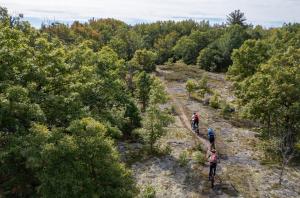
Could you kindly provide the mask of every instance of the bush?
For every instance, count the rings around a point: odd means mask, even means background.
[[[161,153],[165,155],[170,155],[172,151],[172,149],[170,145],[166,145],[165,147],[161,148]]]
[[[202,50],[201,50],[197,59],[197,65],[199,65],[201,69],[203,69],[207,71],[217,71],[219,66],[223,60],[223,58],[222,54],[219,50],[210,48],[206,48]]]
[[[191,93],[193,93],[197,87],[197,85],[195,81],[194,80],[190,80],[190,78],[186,83],[186,89],[188,93],[189,99],[191,95]]]
[[[141,198],[155,198],[156,194],[156,191],[153,186],[149,185],[148,184],[142,192]]]
[[[264,151],[264,155],[262,160],[261,163],[264,164],[271,164],[276,163],[281,161],[280,154],[280,150],[278,148],[280,143],[279,142],[277,139],[274,138],[266,141],[262,141],[261,145],[260,143],[260,148]]]
[[[114,127],[108,126],[107,129],[107,135],[112,138],[115,139],[120,139],[122,137],[122,133],[118,127]]]
[[[196,100],[194,101],[202,102],[204,97],[204,94],[203,94],[198,91],[199,92],[193,93],[191,95],[191,99]]]
[[[188,155],[186,151],[185,151],[181,152],[181,154],[179,156],[179,163],[181,167],[182,165],[182,167],[187,165],[188,161]]]
[[[198,101],[202,101],[202,100],[204,97],[206,93],[210,93],[210,90],[208,86],[208,78],[206,74],[203,74],[201,78],[198,83],[194,83],[196,84],[196,88],[194,89],[199,89],[195,92],[197,93],[191,93],[191,98],[192,98]]]
[[[140,67],[141,67],[143,71],[150,72],[155,71],[155,62],[157,58],[157,54],[154,52],[146,50],[147,49],[141,49],[143,50],[139,50],[135,51],[134,58],[133,56],[133,61],[136,61]]]
[[[221,115],[223,115],[225,117],[229,115],[230,113],[234,112],[234,108],[231,107],[226,101],[222,101],[221,104]]]
[[[205,74],[204,73],[202,77],[199,81],[198,84],[198,88],[201,90],[202,89],[208,92],[209,91],[208,82],[208,76]]]
[[[178,115],[178,109],[177,108],[173,103],[170,108],[167,109],[168,113],[174,115],[174,116]]]
[[[165,64],[169,66],[175,65],[174,64],[174,58],[172,57],[170,58],[168,58],[167,62]]]
[[[218,109],[220,107],[220,103],[219,94],[215,92],[213,96],[211,97],[209,101],[209,105],[213,108]]]
[[[193,153],[193,158],[198,164],[203,165],[205,164],[206,160],[206,158],[204,154],[200,151],[197,151]]]

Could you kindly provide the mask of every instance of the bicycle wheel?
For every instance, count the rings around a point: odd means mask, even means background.
[[[211,180],[211,188],[214,188],[215,176],[212,175]]]

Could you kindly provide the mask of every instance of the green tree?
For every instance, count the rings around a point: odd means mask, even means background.
[[[20,86],[11,86],[6,90],[4,92],[4,96],[0,97],[0,124],[2,132],[25,132],[30,126],[32,122],[41,122],[45,121],[45,117],[44,113],[38,104],[31,103],[30,101],[29,94],[27,89]]]
[[[243,42],[249,38],[249,35],[243,27],[239,25],[234,25],[227,28],[226,27],[226,32],[218,39],[212,43],[206,48],[204,50],[200,51],[200,54],[198,58],[198,63],[201,67],[205,69],[209,69],[211,71],[227,71],[228,67],[232,64],[231,55],[231,54],[234,49],[238,49],[243,43]]]
[[[24,155],[27,159],[27,165],[37,172],[37,176],[40,182],[38,193],[44,197],[52,197],[54,193],[58,197],[82,196],[117,197],[122,196],[131,198],[134,194],[135,188],[130,173],[126,170],[124,165],[120,164],[118,155],[112,141],[106,137],[107,130],[105,126],[91,118],[84,118],[82,119],[73,121],[67,129],[67,135],[62,135],[61,133],[53,131],[51,132],[42,126],[35,126],[31,129],[30,140],[31,146],[25,151]]]
[[[300,73],[299,50],[292,47],[283,54],[279,54],[274,56],[265,64],[261,66],[255,74],[241,84],[241,91],[239,95],[242,102],[244,112],[247,117],[261,121],[264,125],[264,131],[267,131],[269,135],[268,138],[273,138],[278,142],[277,151],[281,153],[282,165],[282,175],[284,168],[296,154],[295,149],[297,143],[300,137],[299,131],[300,109],[299,99],[300,93],[300,79],[298,74]]]
[[[0,187],[6,197],[50,197],[54,194],[59,197],[79,196],[114,197],[133,197],[135,189],[129,173],[120,162],[116,153],[111,137],[119,137],[121,128],[127,133],[140,125],[139,111],[131,96],[127,92],[122,74],[122,68],[125,64],[111,48],[105,47],[95,50],[93,40],[78,38],[77,42],[70,45],[61,38],[36,30],[29,26],[18,25],[10,26],[7,22],[0,21],[0,55],[1,59],[0,70],[0,162]],[[94,120],[100,120],[101,124]],[[94,117],[87,119],[83,117]]]
[[[176,60],[181,59],[187,64],[194,64],[197,56],[198,51],[197,50],[197,43],[195,42],[187,36],[183,36],[178,40],[176,44],[173,48],[174,53]]]
[[[143,71],[138,75],[136,79],[137,97],[140,101],[142,105],[142,111],[144,112],[146,109],[147,108],[150,97],[150,92],[153,81],[152,77],[150,75]]]
[[[239,10],[234,10],[234,11],[230,13],[227,17],[227,24],[232,25],[238,25],[245,26],[245,20],[246,22],[245,14]]]
[[[187,89],[189,100],[192,92],[193,93],[197,87],[197,85],[195,81],[190,79],[186,82],[186,91]]]
[[[197,59],[197,65],[201,66],[199,67],[201,68],[208,71],[217,71],[219,66],[223,61],[223,57],[221,52],[217,49],[210,48],[206,48],[201,51],[200,51],[199,55]]]
[[[208,85],[208,76],[205,74],[203,74],[201,78],[198,82],[198,93],[203,99],[205,95],[205,94],[211,92],[211,91]]]
[[[138,108],[134,101],[129,101],[127,105],[124,114],[124,120],[125,120],[123,125],[122,128],[123,133],[130,136],[132,131],[137,128],[141,127],[141,122],[142,120],[139,109]]]
[[[141,50],[137,50],[134,55],[133,60],[134,61],[140,66],[142,70],[147,72],[151,72],[155,70],[155,62],[157,58],[157,54],[151,51],[149,51],[145,49]]]
[[[173,118],[168,114],[166,110],[161,110],[160,105],[166,103],[168,99],[164,88],[160,81],[156,79],[151,86],[150,97],[149,107],[147,109],[146,113],[145,118],[143,121],[143,127],[141,130],[142,135],[146,143],[150,144],[150,151],[153,152],[154,150],[154,145],[160,137],[162,137],[166,132],[166,131],[165,127],[169,125],[169,124],[173,122]]]
[[[234,50],[233,54],[232,52],[232,56],[233,64],[229,67],[228,74],[228,75],[233,77],[238,81],[244,80],[246,78],[256,73],[256,72],[260,65],[261,64],[265,63],[270,57],[270,46],[264,41],[248,40],[238,49]]]
[[[179,36],[178,33],[173,31],[165,36],[157,39],[155,43],[154,42],[154,47],[158,53],[158,60],[157,60],[159,64],[162,64],[168,60],[172,55],[172,48],[174,47]]]

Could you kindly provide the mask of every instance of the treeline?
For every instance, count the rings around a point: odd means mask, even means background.
[[[159,80],[149,74],[155,67],[156,54],[146,50],[138,50],[139,38],[134,31],[127,33],[127,25],[113,20],[104,21],[106,25],[95,22],[87,29],[79,23],[74,30],[67,28],[62,34],[62,25],[56,25],[50,28],[38,30],[30,26],[28,22],[22,21],[22,15],[14,17],[9,15],[6,8],[0,8],[0,188],[0,196],[7,197],[134,197],[138,191],[133,180],[130,172],[120,160],[115,140],[119,138],[130,138],[133,130],[143,127],[140,134],[144,141],[153,149],[155,142],[163,133],[163,128],[173,120],[165,111],[160,109],[159,105],[167,101],[164,89]],[[117,37],[113,38],[113,34],[122,27],[126,28],[122,34],[130,39],[124,49],[119,48]],[[97,27],[101,29],[101,33],[93,29]],[[123,49],[125,54],[120,54]],[[127,46],[133,47],[127,50]]]
[[[216,25],[210,25],[208,21],[198,22],[191,20],[177,22],[171,21],[159,21],[155,23],[145,24],[139,24],[131,26],[121,21],[113,19],[92,19],[85,23],[75,22],[70,25],[59,23],[43,24],[41,28],[41,32],[45,32],[51,37],[57,37],[67,45],[74,45],[88,40],[92,49],[96,51],[104,46],[108,46],[112,49],[123,59],[127,61],[131,60],[137,50],[144,50],[151,51],[157,55],[155,62],[157,64],[162,64],[168,61],[174,62],[182,59],[186,64],[197,64],[202,68],[211,71],[227,71],[228,66],[232,64],[231,57],[232,50],[239,48],[246,39],[259,39],[263,38],[266,31],[260,26],[254,27],[245,23],[245,15],[239,11],[235,11],[228,16],[228,24]]]

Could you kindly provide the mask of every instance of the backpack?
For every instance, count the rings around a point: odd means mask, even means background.
[[[210,157],[210,161],[209,159],[210,163],[217,163],[217,154],[216,153],[212,153]]]
[[[210,127],[208,130],[208,137],[210,138],[214,138],[214,133],[212,129]]]
[[[194,118],[195,121],[199,121],[199,118],[197,114],[196,114]]]

